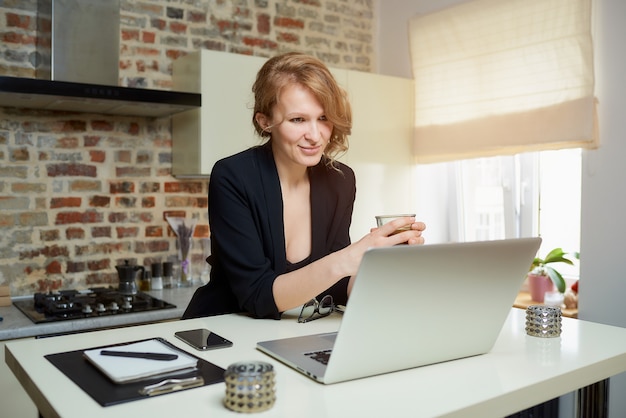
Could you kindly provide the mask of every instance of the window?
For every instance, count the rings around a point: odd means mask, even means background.
[[[512,156],[481,158],[449,163],[455,181],[451,182],[451,193],[456,194],[458,227],[451,234],[454,241],[474,241],[534,236],[543,237],[540,255],[558,246],[568,252],[579,251],[580,245],[581,152],[580,148],[562,150],[520,154]],[[578,266],[569,266],[562,264],[558,268],[566,277],[578,277]]]
[[[591,0],[473,0],[412,17],[409,30],[411,59],[415,84],[415,117],[414,158],[418,164],[416,182],[419,196],[430,204],[439,203],[439,213],[423,211],[434,221],[435,229],[446,222],[443,217],[448,216],[447,225],[436,238],[440,240],[469,241],[534,236],[540,235],[544,241],[539,253],[560,247],[568,251],[579,251],[580,227],[581,148],[595,148],[599,143],[594,91],[593,44],[591,34]],[[423,191],[438,191],[436,198],[424,199]],[[444,177],[442,181],[430,174],[443,167]],[[558,267],[566,275],[577,275],[577,271]]]
[[[410,22],[410,48],[415,90],[415,124],[414,155],[417,162],[428,163],[579,147],[593,148],[597,146],[598,134],[595,113],[593,51],[591,32],[591,0],[473,0],[426,14],[414,16]]]

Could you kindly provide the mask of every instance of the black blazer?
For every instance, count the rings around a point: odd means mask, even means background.
[[[279,319],[281,314],[277,309],[272,290],[273,282],[277,276],[286,272],[289,267],[286,258],[284,234],[282,194],[277,171],[270,144],[266,143],[218,161],[212,171],[209,184],[209,218],[212,254],[208,260],[212,267],[209,283],[196,291],[182,318],[190,318],[237,312],[247,312],[256,317]],[[312,249],[309,263],[345,247],[350,244],[349,230],[356,191],[354,171],[344,164],[336,163],[338,170],[328,167],[323,161],[309,170],[312,223]],[[344,278],[321,295],[332,294],[336,303],[345,304],[347,300],[347,284],[348,278]]]

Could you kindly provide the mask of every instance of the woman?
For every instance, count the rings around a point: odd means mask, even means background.
[[[424,224],[412,218],[401,218],[371,232],[356,243],[350,244],[349,230],[356,190],[354,173],[349,167],[335,160],[336,155],[347,150],[347,139],[351,129],[351,109],[345,93],[322,62],[310,56],[298,53],[287,53],[269,59],[259,71],[252,89],[255,96],[253,123],[258,134],[267,141],[263,144],[218,161],[212,170],[209,186],[209,222],[211,229],[212,256],[208,259],[212,266],[210,282],[196,291],[182,318],[188,318],[244,311],[256,317],[279,319],[282,312],[300,305],[315,297],[331,294],[336,304],[345,304],[363,253],[370,247],[395,245],[400,243],[421,244]],[[396,228],[411,224],[411,230],[393,235]]]

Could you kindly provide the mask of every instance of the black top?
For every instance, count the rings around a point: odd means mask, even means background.
[[[211,255],[208,260],[212,267],[209,284],[198,288],[184,314],[183,319],[237,312],[247,312],[256,317],[280,319],[280,314],[273,297],[272,286],[276,277],[292,269],[286,258],[284,231],[282,194],[278,175],[270,144],[261,145],[218,161],[212,170],[209,186],[209,221],[211,232]],[[344,164],[336,163],[338,170],[327,166],[323,159],[318,165],[309,168],[312,227],[312,249],[306,265],[350,244],[349,230],[356,191],[354,171]],[[319,296],[332,294],[336,303],[345,304],[347,300],[347,288],[348,278],[344,278]],[[306,264],[296,263],[300,267]]]

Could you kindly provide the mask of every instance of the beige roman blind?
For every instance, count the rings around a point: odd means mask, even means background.
[[[415,124],[414,153],[417,162],[424,163],[509,154],[532,151],[579,147],[592,148],[597,146],[598,137],[595,113],[593,55],[591,31],[591,0],[475,0],[429,14],[416,16],[410,20],[410,45],[415,88]]]

